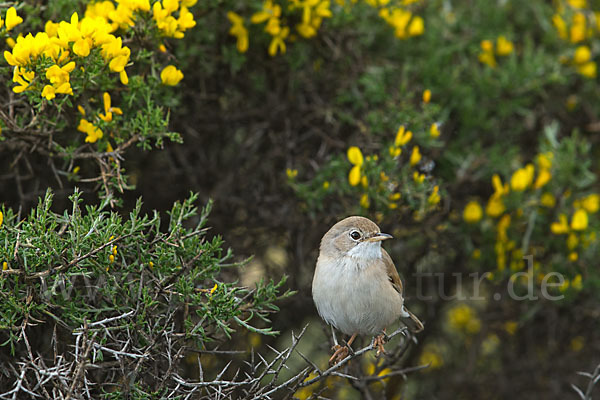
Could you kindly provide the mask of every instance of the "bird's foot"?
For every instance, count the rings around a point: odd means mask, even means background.
[[[329,365],[334,365],[340,362],[348,356],[349,352],[349,347],[345,345],[343,346],[342,346],[338,344],[334,346],[333,345],[332,349],[334,353],[329,360]]]
[[[377,350],[376,355],[378,358],[381,354],[385,354],[384,344],[386,343],[386,338],[385,334],[382,334],[374,338],[373,345]]]

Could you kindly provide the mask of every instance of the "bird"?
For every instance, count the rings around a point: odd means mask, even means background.
[[[394,238],[390,234],[382,233],[377,224],[367,218],[359,216],[350,216],[334,224],[324,235],[320,243],[320,248],[312,283],[312,296],[320,317],[338,331],[351,336],[345,346],[336,345],[332,348],[334,352],[328,363],[332,364],[342,360],[349,354],[349,347],[358,335],[376,336],[373,343],[378,355],[385,352],[385,328],[400,318],[410,318],[416,327],[413,332],[419,332],[425,329],[421,321],[404,306],[403,285],[391,257],[381,245],[382,241]]]

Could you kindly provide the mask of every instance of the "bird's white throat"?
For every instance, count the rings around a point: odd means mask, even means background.
[[[359,243],[345,254],[355,260],[360,268],[364,268],[371,261],[382,257],[381,242],[377,241],[378,242],[365,242]]]

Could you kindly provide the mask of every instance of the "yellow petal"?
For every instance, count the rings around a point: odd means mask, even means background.
[[[356,165],[351,169],[349,173],[348,180],[351,186],[357,186],[360,182],[361,179],[361,175],[360,166]]]
[[[353,165],[357,166],[361,166],[363,164],[364,160],[361,150],[357,147],[356,146],[352,146],[348,149],[347,154],[348,159]]]

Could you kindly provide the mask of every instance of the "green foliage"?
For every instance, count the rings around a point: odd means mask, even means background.
[[[286,280],[259,283],[254,290],[219,280],[223,269],[239,265],[226,263],[232,258],[231,250],[222,250],[223,240],[218,236],[208,238],[206,225],[211,203],[199,211],[194,205],[198,195],[192,195],[183,202],[174,204],[165,221],[158,212],[148,215],[141,214],[141,200],[126,218],[106,210],[107,202],[99,206],[82,206],[81,193],[77,191],[71,196],[72,208],[60,214],[51,211],[52,195],[49,191],[27,218],[21,219],[12,209],[3,209],[4,221],[0,228],[0,259],[5,262],[0,281],[0,337],[3,346],[9,346],[13,355],[21,354],[27,336],[39,326],[54,326],[68,333],[75,333],[83,329],[104,347],[91,362],[106,361],[113,357],[106,351],[117,349],[121,342],[127,341],[135,348],[145,348],[154,353],[160,352],[162,332],[168,331],[179,344],[169,350],[174,351],[185,342],[192,341],[199,348],[204,348],[218,337],[230,335],[240,329],[268,335],[278,334],[269,325],[268,314],[278,310],[273,301],[289,296],[291,292],[279,293]],[[103,388],[115,383],[103,382]],[[142,368],[153,368],[150,364]]]

